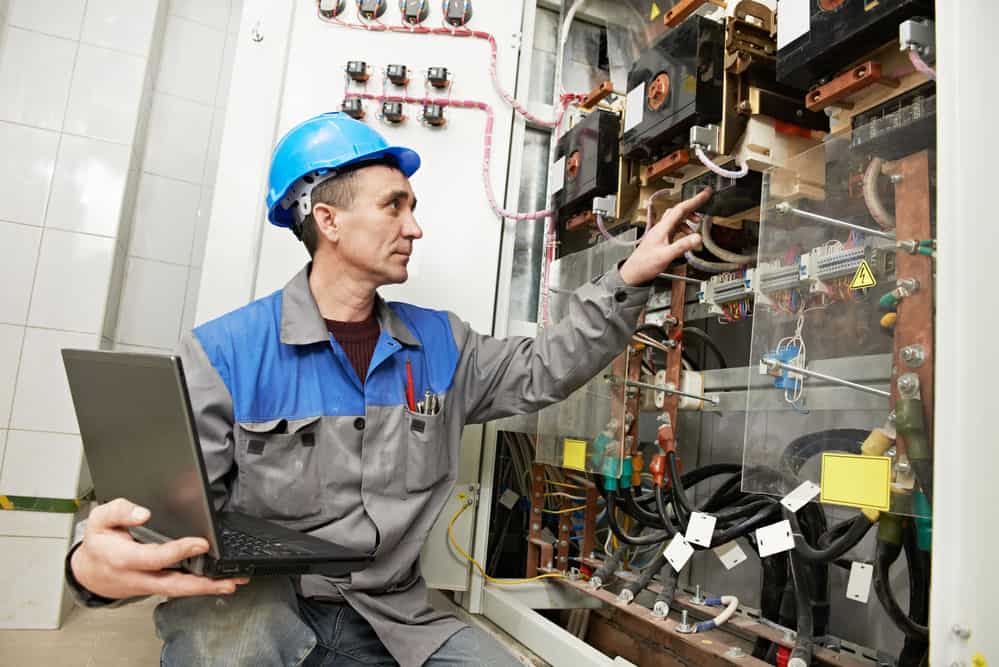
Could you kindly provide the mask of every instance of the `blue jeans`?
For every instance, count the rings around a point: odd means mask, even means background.
[[[230,596],[208,596],[171,599],[159,605],[154,614],[157,634],[164,642],[160,665],[171,667],[211,665],[291,666],[313,667],[371,665],[397,665],[366,621],[345,603],[328,603],[298,597],[289,579],[284,576],[255,579]],[[500,643],[480,630],[466,627],[450,637],[425,664],[432,667],[463,665],[503,666],[521,664]]]

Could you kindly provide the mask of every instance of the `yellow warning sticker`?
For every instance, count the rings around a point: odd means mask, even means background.
[[[661,10],[656,2],[652,2],[651,8],[650,21],[656,20],[661,14]]]
[[[569,439],[565,439],[563,445],[563,467],[582,471],[586,472],[586,456],[587,442],[582,440]]]
[[[876,286],[877,282],[871,269],[867,261],[865,259],[858,268],[849,286],[852,289],[866,289]]]
[[[822,457],[821,484],[820,502],[866,509],[888,511],[890,506],[891,458],[825,452]]]

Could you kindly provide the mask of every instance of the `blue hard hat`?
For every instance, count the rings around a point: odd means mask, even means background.
[[[320,177],[329,173],[358,163],[388,158],[393,159],[407,178],[419,169],[421,161],[419,155],[411,149],[389,145],[377,131],[341,112],[330,112],[308,119],[292,129],[283,137],[274,150],[269,175],[269,191],[267,196],[268,218],[273,225],[294,228],[296,222],[292,202],[284,201],[299,180],[310,175]]]

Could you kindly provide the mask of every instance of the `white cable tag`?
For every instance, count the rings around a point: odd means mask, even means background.
[[[687,530],[685,536],[685,540],[690,543],[705,547],[710,547],[716,522],[716,517],[709,514],[698,512],[691,512]]]
[[[810,0],[780,0],[777,11],[777,49],[782,49],[802,35],[807,34],[810,30]]]
[[[510,511],[520,498],[520,497],[516,492],[511,489],[506,489],[501,496],[498,502]]]
[[[747,560],[747,556],[736,541],[732,541],[714,548],[713,550],[725,568],[729,570]]]
[[[626,97],[626,104],[624,126],[624,133],[641,124],[644,114],[644,107],[646,102],[645,95],[645,83],[643,82],[629,92]]]
[[[846,598],[866,604],[869,600],[869,596],[873,575],[873,566],[869,564],[857,562],[852,562],[846,593]]]
[[[551,186],[550,189],[553,195],[564,188],[565,172],[565,157],[562,157],[553,163],[551,170],[550,177]]]
[[[799,510],[820,494],[821,490],[820,486],[810,481],[805,481],[781,500],[781,505],[793,512],[797,512]]]
[[[777,523],[757,529],[755,533],[761,558],[793,549],[795,545],[791,530],[790,523],[787,519]]]
[[[664,551],[664,555],[675,571],[680,572],[694,553],[693,547],[686,541],[682,535],[676,534]]]

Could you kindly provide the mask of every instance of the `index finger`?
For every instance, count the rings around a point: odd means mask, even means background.
[[[666,211],[660,220],[660,224],[665,226],[668,233],[672,233],[678,224],[692,214],[709,200],[713,193],[712,187],[707,187],[695,196],[681,202]]]

